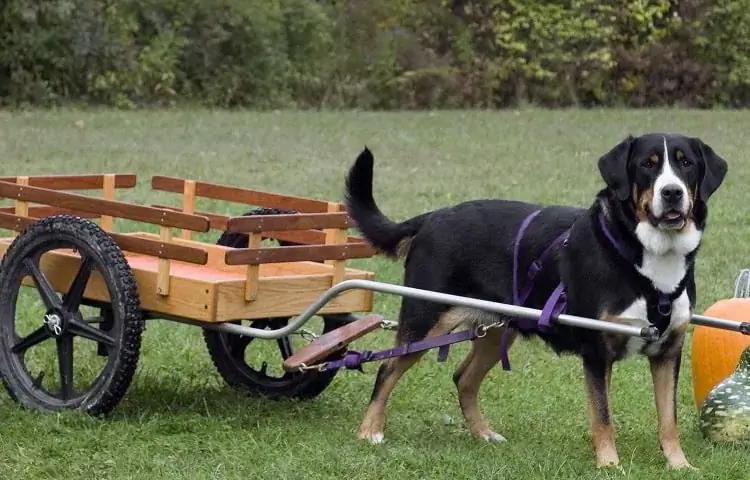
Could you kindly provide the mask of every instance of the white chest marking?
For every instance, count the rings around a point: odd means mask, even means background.
[[[689,299],[685,290],[681,295],[672,302],[672,312],[670,318],[670,322],[664,333],[656,341],[646,344],[642,338],[636,337],[630,337],[626,345],[626,357],[636,353],[643,353],[649,356],[656,355],[659,351],[664,341],[669,335],[669,333],[681,327],[690,320]],[[647,313],[647,305],[644,298],[638,298],[631,305],[618,315],[622,323],[628,324],[633,326],[644,327],[650,325]]]
[[[635,231],[636,235],[643,246],[643,259],[641,265],[636,267],[641,274],[650,279],[655,288],[664,293],[670,293],[674,291],[685,276],[687,267],[685,256],[697,248],[701,240],[702,232],[698,230],[691,221],[681,233],[661,230],[644,221],[639,223]]]

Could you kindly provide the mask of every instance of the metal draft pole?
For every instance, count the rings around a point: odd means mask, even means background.
[[[264,339],[277,339],[292,334],[334,298],[345,291],[356,289],[361,289],[453,305],[479,309],[518,318],[538,320],[541,314],[541,310],[525,307],[419,289],[374,281],[353,279],[341,282],[333,286],[323,294],[301,314],[284,327],[273,330],[260,329],[228,323],[212,324],[204,326],[229,333],[244,335]],[[568,326],[597,330],[608,333],[639,337],[649,340],[656,340],[660,334],[655,326],[639,327],[603,321],[572,315],[562,314],[557,317],[556,322]]]

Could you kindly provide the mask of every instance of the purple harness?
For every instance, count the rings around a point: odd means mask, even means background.
[[[513,258],[513,304],[523,306],[531,293],[537,276],[542,270],[544,266],[544,262],[555,247],[561,244],[566,247],[570,229],[566,230],[555,239],[530,266],[526,276],[526,280],[520,292],[518,286],[518,268],[520,244],[524,234],[530,223],[542,210],[536,210],[526,217],[520,227],[515,240]],[[510,319],[509,324],[515,324],[518,329],[524,331],[533,331],[537,329],[547,331],[551,329],[551,320],[559,315],[565,310],[567,303],[567,298],[562,280],[553,291],[543,308],[538,321],[520,318]],[[500,359],[504,371],[511,371],[508,355],[508,337],[510,329],[506,328],[502,336],[500,348]]]
[[[451,344],[483,337],[488,327],[480,324],[470,329],[439,336],[426,338],[420,341],[404,344],[397,347],[376,352],[369,351],[359,352],[351,350],[347,351],[342,358],[326,362],[320,366],[320,370],[333,370],[343,368],[361,370],[361,364],[365,362],[376,361],[431,349],[438,348],[437,362],[444,362],[447,358]],[[566,246],[571,229],[564,231],[531,264],[527,273],[525,282],[520,290],[518,286],[518,267],[520,243],[526,230],[532,221],[542,210],[536,210],[527,216],[522,223],[515,239],[513,257],[513,301],[515,305],[523,306],[533,290],[534,281],[543,268],[547,258],[558,245]],[[535,330],[548,331],[552,328],[552,320],[561,314],[567,306],[567,300],[564,283],[560,281],[547,300],[537,321],[521,318],[510,318],[508,326],[514,324],[518,330],[530,332]],[[508,337],[510,329],[506,327],[501,338],[500,351],[500,359],[504,371],[511,371],[508,355]],[[600,227],[613,246],[623,258],[629,261],[633,260],[615,239],[606,226],[602,214],[599,218]],[[658,315],[665,316],[671,314],[671,302],[668,295],[660,292],[657,304]]]

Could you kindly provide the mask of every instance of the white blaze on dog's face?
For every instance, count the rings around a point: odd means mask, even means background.
[[[664,229],[680,229],[684,227],[690,208],[689,194],[685,179],[689,172],[685,172],[695,163],[686,158],[682,152],[678,150],[677,155],[683,156],[681,164],[684,170],[678,172],[673,165],[674,159],[670,155],[666,137],[663,137],[663,149],[661,159],[659,163],[660,168],[654,183],[653,202],[651,206],[651,213],[658,222],[657,227]]]

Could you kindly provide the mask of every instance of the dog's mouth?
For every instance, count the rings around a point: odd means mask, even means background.
[[[680,211],[676,209],[670,209],[665,212],[658,218],[656,223],[659,228],[673,230],[678,230],[684,227],[686,220],[686,216]]]

